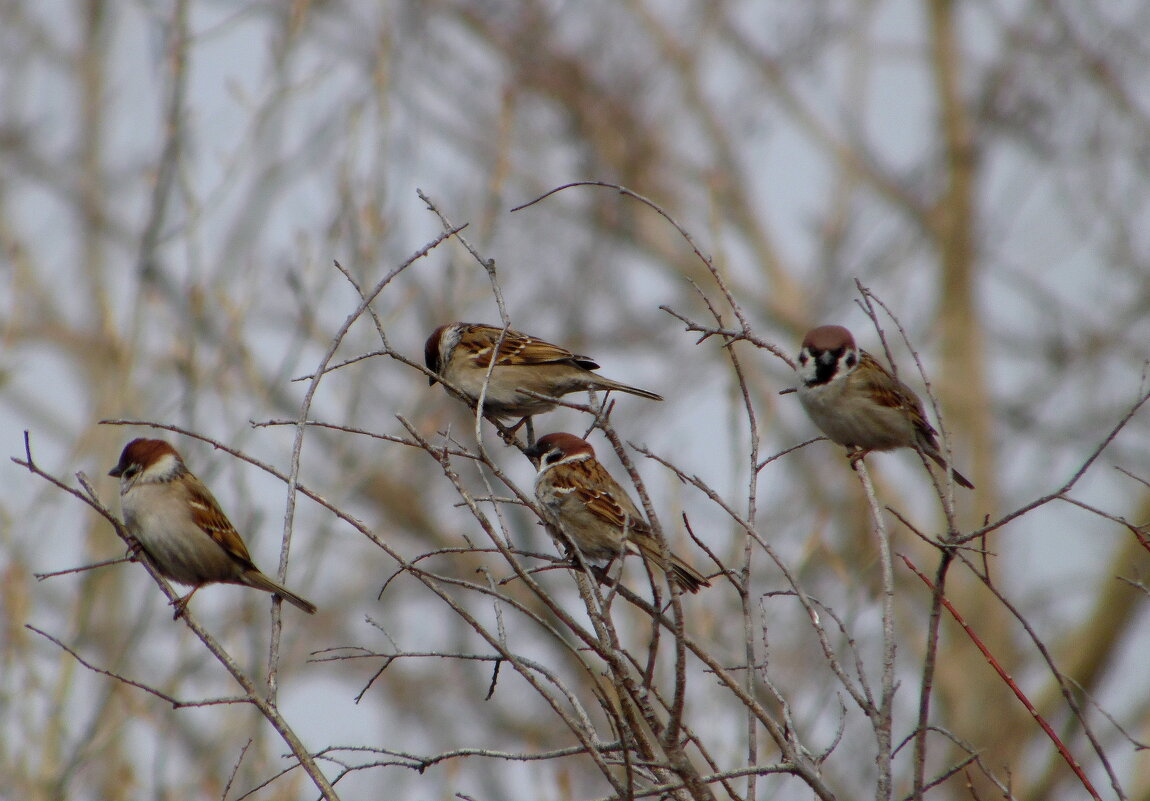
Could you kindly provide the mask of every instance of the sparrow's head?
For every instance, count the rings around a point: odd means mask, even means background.
[[[121,488],[125,489],[141,481],[145,483],[167,481],[186,470],[179,454],[170,444],[162,440],[139,438],[127,444],[121,454],[118,464],[108,474],[121,479]]]
[[[526,455],[536,463],[540,472],[565,462],[580,461],[594,457],[594,450],[588,442],[570,433],[559,432],[540,437],[533,446],[525,451]]]
[[[450,351],[458,341],[463,323],[451,323],[442,325],[435,329],[425,343],[425,365],[433,373],[440,375],[449,355]],[[437,378],[429,376],[429,386],[437,383]]]
[[[852,335],[847,328],[836,325],[823,325],[810,330],[803,339],[798,358],[798,371],[801,379],[807,387],[824,385],[837,378],[845,377],[855,369],[859,362],[859,353]]]

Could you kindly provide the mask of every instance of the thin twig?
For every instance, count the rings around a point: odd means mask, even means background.
[[[236,697],[212,699],[203,699],[196,701],[182,701],[146,684],[133,680],[114,672],[99,667],[86,660],[76,651],[52,635],[30,624],[25,624],[25,628],[33,632],[51,642],[74,658],[81,666],[95,673],[106,676],[122,683],[142,690],[162,700],[171,705],[173,709],[218,705],[244,704],[251,703],[251,699],[246,697]]]
[[[881,693],[872,721],[876,734],[878,752],[875,758],[879,773],[876,789],[876,801],[889,801],[893,790],[891,770],[892,766],[892,743],[893,705],[895,689],[894,673],[896,652],[896,644],[894,628],[894,582],[889,533],[864,459],[857,459],[855,466],[870,508],[872,527],[877,538],[881,569],[883,654]]]
[[[1001,665],[980,638],[945,596],[941,596],[941,602],[954,619],[963,629],[991,666],[1033,717],[1046,734],[1091,797],[1097,801],[1102,801],[1100,796],[1084,773],[1080,765],[1051,727],[1021,690],[1010,675]],[[934,586],[930,579],[918,569],[906,555],[898,554],[910,569],[934,592]]]
[[[289,747],[298,762],[327,801],[338,801],[338,795],[297,735],[275,706],[260,694],[255,684],[239,666],[231,656],[198,622],[186,607],[179,617],[242,688],[248,703],[255,705]],[[14,462],[80,500],[106,519],[129,547],[135,549],[140,546],[119,520],[100,500],[84,474],[77,474],[77,479],[87,492],[82,492],[45,472],[34,461],[31,450],[29,434],[25,432],[25,460],[12,459]],[[147,558],[139,561],[172,602],[178,597]]]

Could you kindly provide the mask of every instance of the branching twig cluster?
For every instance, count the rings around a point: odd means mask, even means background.
[[[319,665],[367,663],[373,667],[356,700],[363,699],[403,663],[447,662],[487,675],[487,704],[507,703],[524,688],[547,710],[548,726],[563,731],[565,746],[513,750],[479,744],[423,754],[382,745],[305,747],[275,704],[281,622],[276,612],[265,691],[189,613],[184,623],[243,689],[238,697],[183,701],[146,683],[97,666],[58,636],[32,629],[91,670],[145,691],[176,707],[247,703],[261,711],[324,798],[334,799],[344,777],[393,767],[417,771],[466,759],[513,763],[582,761],[592,766],[610,798],[762,798],[761,781],[789,778],[823,801],[862,795],[826,770],[840,750],[864,749],[873,756],[875,799],[894,799],[903,780],[895,761],[904,745],[914,744],[910,799],[977,770],[1009,797],[1009,780],[958,735],[937,724],[930,708],[941,642],[941,610],[958,614],[946,593],[948,573],[956,566],[979,579],[1026,630],[1064,692],[1066,704],[1120,798],[1121,786],[1073,688],[1045,647],[970,550],[985,555],[988,539],[1008,524],[1058,499],[1125,526],[1145,545],[1144,528],[1070,496],[1075,486],[1150,397],[1144,394],[1063,487],[979,527],[962,527],[950,479],[931,475],[945,534],[927,534],[900,508],[884,505],[864,461],[856,468],[879,561],[879,625],[871,627],[820,599],[797,565],[780,549],[760,515],[759,482],[766,468],[796,457],[813,439],[763,457],[762,425],[750,381],[751,359],[764,351],[793,368],[784,348],[758,334],[719,270],[684,228],[656,203],[621,186],[586,181],[556,189],[590,185],[609,188],[654,210],[677,229],[713,280],[713,290],[694,287],[709,320],[664,307],[700,344],[718,337],[742,408],[745,492],[729,498],[696,471],[629,439],[615,427],[611,398],[561,404],[586,416],[587,430],[604,436],[625,469],[662,548],[672,534],[648,491],[637,454],[653,469],[687,487],[692,499],[726,521],[740,544],[734,548],[697,533],[685,512],[682,526],[709,561],[714,585],[706,594],[735,598],[720,622],[706,626],[709,597],[684,598],[648,570],[643,583],[641,562],[622,558],[606,568],[587,563],[578,552],[542,553],[520,546],[525,532],[546,524],[530,491],[518,485],[507,466],[527,444],[472,404],[474,427],[464,435],[446,428],[430,435],[410,413],[396,414],[401,436],[314,418],[312,405],[320,386],[368,357],[386,357],[399,370],[444,381],[394,347],[376,302],[395,279],[449,239],[459,242],[489,278],[505,332],[512,324],[492,259],[486,259],[424,193],[419,196],[443,224],[444,232],[366,290],[341,265],[335,265],[359,298],[310,374],[295,418],[252,421],[255,428],[289,427],[293,433],[289,465],[281,470],[189,428],[144,420],[105,420],[112,425],[146,426],[197,439],[282,481],[286,497],[279,575],[287,570],[297,495],[316,503],[375,550],[389,566],[380,588],[381,601],[412,582],[472,634],[474,648],[407,648],[374,624],[389,642],[383,649],[357,643],[317,649],[312,659]],[[469,522],[454,544],[407,556],[388,536],[300,479],[311,433],[370,440],[374,447],[402,449],[433,464]],[[768,611],[783,604],[800,611],[817,665],[836,699],[833,725],[798,711],[784,670],[777,669]],[[892,519],[933,547],[937,560],[933,581],[903,558],[933,593],[920,664],[899,637],[894,598],[903,590],[893,565]],[[80,473],[80,490],[40,469],[27,437],[21,466],[96,510],[137,553],[138,546]],[[887,349],[877,309],[888,315],[912,353],[939,423],[939,408],[920,358],[896,317],[869,288],[859,283],[861,302]],[[374,327],[380,346],[368,353],[339,358],[352,328],[366,316]],[[909,727],[895,700],[902,679],[916,669],[922,680]],[[1093,798],[1099,796],[1067,746],[1033,705],[1028,706]],[[869,743],[856,730],[855,715],[864,717],[872,734]],[[1028,705],[1020,686],[998,666],[1003,681]],[[171,599],[172,591],[144,558],[142,562]],[[784,589],[763,589],[766,574],[778,577]],[[488,427],[500,434],[501,447],[487,446]],[[731,729],[741,729],[739,748],[731,748]],[[946,456],[950,455],[946,426],[940,424]],[[977,627],[963,624],[977,643]]]

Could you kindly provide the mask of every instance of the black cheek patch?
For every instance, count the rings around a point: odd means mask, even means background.
[[[825,384],[829,382],[833,376],[835,371],[833,363],[829,365],[821,362],[817,363],[815,379],[813,383],[817,385]]]

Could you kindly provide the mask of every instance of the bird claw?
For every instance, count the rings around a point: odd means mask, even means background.
[[[198,588],[197,587],[187,594],[177,598],[169,603],[176,609],[173,615],[173,620],[177,620],[186,613],[186,609],[188,604]]]
[[[132,562],[137,562],[141,561],[141,555],[143,552],[143,546],[137,541],[133,540],[126,549],[125,558]]]
[[[566,543],[566,563],[562,566],[573,571],[582,572],[585,564],[587,569],[601,586],[611,587],[615,586],[615,580],[610,574],[610,568],[614,562],[614,556],[605,564],[601,565],[584,562],[577,557],[570,545]]]
[[[515,445],[518,440],[517,434],[520,428],[527,424],[527,441],[528,447],[533,441],[533,431],[531,425],[531,418],[528,416],[522,418],[511,427],[507,427],[497,426],[501,438],[507,446]]]
[[[608,571],[609,565],[600,566],[592,565],[589,569],[600,585],[610,588],[614,587],[616,583],[616,579],[610,575]]]

